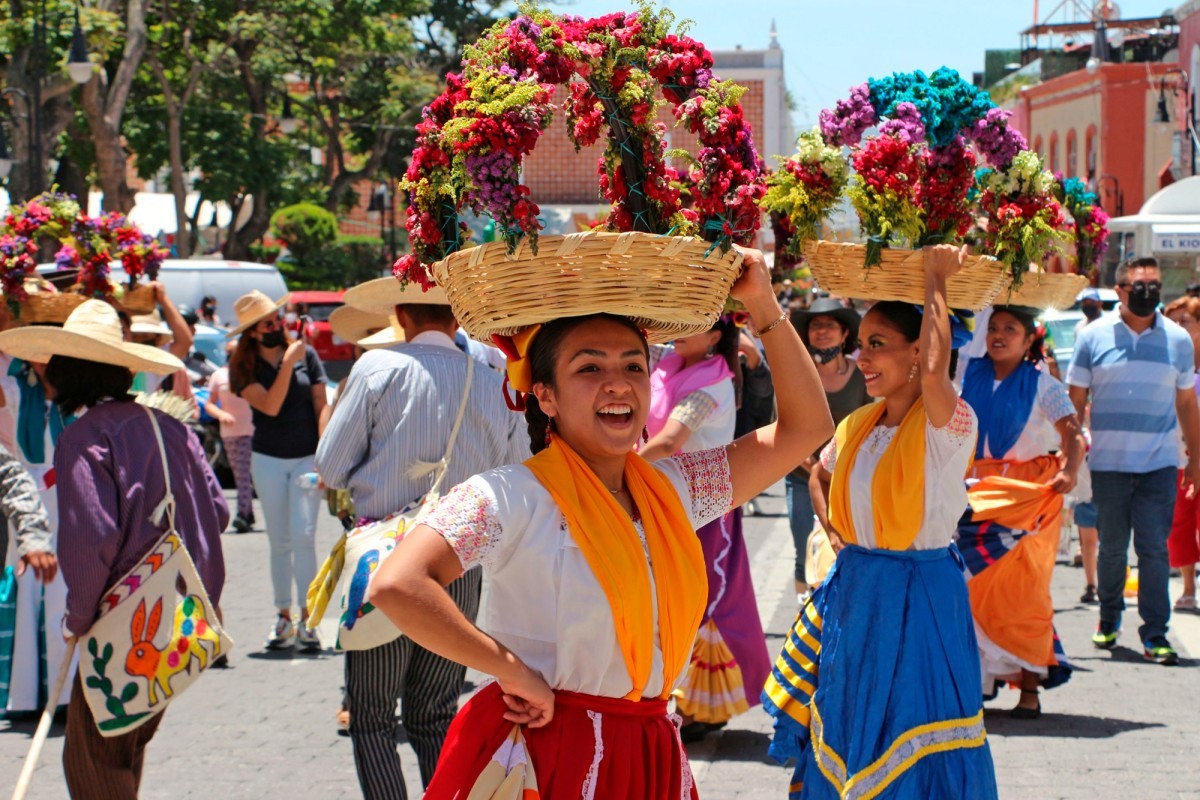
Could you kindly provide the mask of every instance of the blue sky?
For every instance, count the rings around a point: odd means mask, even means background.
[[[770,23],[774,17],[784,52],[787,84],[798,104],[796,125],[806,127],[816,122],[817,113],[845,95],[848,88],[873,76],[916,69],[931,71],[944,64],[960,71],[966,78],[983,68],[984,50],[1020,47],[1019,32],[1033,23],[1033,0],[666,0],[677,16],[696,22],[690,34],[714,50],[730,49],[739,44],[748,50],[767,47]],[[549,5],[559,12],[591,16],[631,7],[625,0],[558,0]],[[1171,0],[1118,0],[1123,18],[1156,16],[1176,4]],[[1043,16],[1060,0],[1039,0]]]

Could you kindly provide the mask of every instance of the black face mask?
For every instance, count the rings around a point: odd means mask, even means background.
[[[1161,300],[1161,286],[1144,283],[1139,281],[1131,286],[1129,290],[1129,298],[1126,305],[1130,312],[1137,317],[1144,318],[1153,316]]]
[[[1096,320],[1101,314],[1102,308],[1098,305],[1088,304],[1083,304],[1081,307],[1081,311],[1088,320]]]
[[[274,348],[283,347],[286,343],[286,336],[283,330],[276,329],[260,335],[260,341],[263,347],[270,348]]]
[[[828,348],[816,348],[808,347],[809,351],[816,363],[821,364],[829,363],[834,360],[844,351],[841,345]]]

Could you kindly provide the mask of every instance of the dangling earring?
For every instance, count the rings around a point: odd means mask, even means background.
[[[644,425],[641,436],[643,443],[648,443],[650,436],[649,438],[648,428]]]
[[[551,435],[555,429],[554,417],[550,417],[547,424],[546,429],[544,443],[545,447],[549,447],[551,443]]]
[[[919,370],[918,366],[915,362],[911,367],[908,376],[908,382],[915,380],[918,375]]]
[[[707,349],[707,355],[708,357],[712,357],[714,355],[715,351],[714,346],[710,345]]]

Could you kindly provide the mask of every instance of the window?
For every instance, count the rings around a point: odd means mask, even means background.
[[[1033,141],[1033,150],[1043,158],[1047,157],[1046,156],[1044,148],[1044,142],[1042,136],[1038,134]]]
[[[1064,170],[1066,177],[1073,177],[1077,175],[1078,171],[1077,137],[1074,129],[1068,131],[1066,139],[1065,166]]]
[[[1052,173],[1058,172],[1059,168],[1058,149],[1058,136],[1056,132],[1051,134],[1050,139],[1048,159],[1049,169]]]

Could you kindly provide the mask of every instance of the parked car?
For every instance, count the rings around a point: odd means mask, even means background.
[[[297,331],[302,320],[305,326],[304,330],[318,355],[327,367],[336,362],[350,362],[353,358],[353,344],[343,340],[333,334],[328,318],[334,310],[343,305],[343,291],[308,291],[302,290],[293,292],[290,297],[290,302],[300,317],[297,323]]]

